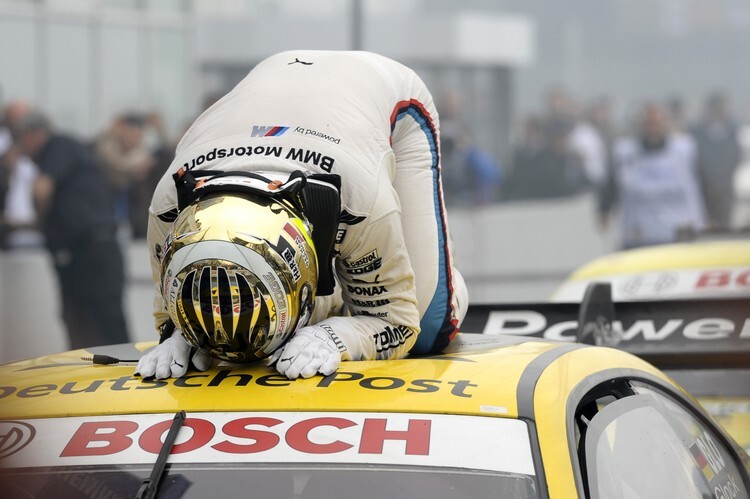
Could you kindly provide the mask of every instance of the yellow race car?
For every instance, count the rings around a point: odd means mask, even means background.
[[[577,269],[554,291],[551,301],[559,303],[577,303],[581,301],[587,288],[594,282],[610,282],[613,298],[618,307],[617,316],[624,310],[635,319],[622,331],[626,338],[635,338],[641,342],[626,341],[623,346],[629,351],[645,358],[663,369],[700,400],[703,405],[734,437],[746,450],[750,451],[750,320],[750,238],[747,233],[708,233],[695,235],[693,240],[676,243],[617,252],[597,259]],[[652,302],[658,302],[662,312],[655,323]],[[706,334],[704,328],[710,328],[715,332]]]
[[[133,376],[133,362],[149,344],[112,346],[64,353],[0,366],[0,481],[3,498],[53,497],[288,498],[565,498],[750,498],[750,458],[679,385],[651,364],[619,349],[521,336],[497,336],[462,333],[441,356],[385,361],[346,362],[332,375],[291,381],[262,365],[221,365],[174,380],[143,380]],[[579,329],[579,339],[598,333]]]
[[[589,284],[593,282],[611,282],[613,300],[617,302],[628,301],[731,298],[750,297],[750,238],[722,238],[699,240],[620,251],[597,259],[584,265],[572,273],[553,293],[551,302],[580,302]]]

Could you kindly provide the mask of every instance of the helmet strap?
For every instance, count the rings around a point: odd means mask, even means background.
[[[333,174],[313,174],[307,177],[307,181],[301,192],[304,214],[313,227],[312,238],[318,257],[318,283],[316,293],[319,297],[334,294],[335,280],[333,266],[334,246],[340,215],[340,194],[341,180],[339,175]]]
[[[178,204],[178,211],[181,211],[196,200],[198,196],[195,189],[199,184],[202,177],[214,176],[218,172],[203,170],[197,170],[195,171],[187,169],[181,167],[177,172],[172,175],[176,188]]]

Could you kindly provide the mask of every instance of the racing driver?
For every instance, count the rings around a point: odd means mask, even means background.
[[[390,59],[368,52],[291,51],[275,55],[259,63],[237,86],[197,118],[178,144],[174,161],[157,186],[150,209],[148,235],[155,294],[154,315],[161,342],[142,356],[135,372],[145,378],[182,377],[191,365],[205,371],[214,358],[234,363],[264,360],[290,379],[332,374],[343,360],[388,359],[442,351],[454,336],[469,303],[466,287],[454,264],[441,187],[438,116],[428,89],[412,70]]]

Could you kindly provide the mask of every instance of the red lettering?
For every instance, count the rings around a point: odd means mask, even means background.
[[[341,441],[336,441],[326,444],[321,444],[313,442],[309,439],[309,433],[315,428],[322,426],[331,426],[341,429],[347,428],[355,425],[356,423],[342,418],[324,417],[319,418],[315,418],[299,422],[290,427],[286,435],[286,442],[292,448],[301,452],[316,454],[329,454],[344,451],[354,446]]]
[[[180,444],[176,444],[172,449],[171,454],[178,454],[192,451],[206,445],[213,437],[215,433],[215,428],[212,423],[203,419],[195,418],[187,418],[180,431],[183,432],[185,427],[192,429],[192,435],[187,441]],[[156,454],[160,452],[165,437],[172,423],[172,419],[158,423],[144,431],[139,440],[139,445],[144,450]]]
[[[228,436],[253,440],[254,444],[241,445],[225,440],[211,447],[221,452],[236,454],[245,454],[263,452],[271,449],[279,443],[280,439],[278,435],[266,431],[249,429],[248,426],[255,425],[270,427],[280,424],[283,421],[272,418],[255,417],[255,418],[248,417],[235,420],[228,422],[223,428],[223,432]]]
[[[715,271],[708,271],[701,274],[695,288],[716,287],[723,287],[728,285],[730,281],[730,273],[727,271]]]
[[[427,420],[409,420],[408,429],[403,431],[391,430],[386,430],[387,419],[373,419],[367,418],[364,423],[359,451],[361,454],[382,454],[385,440],[404,440],[406,443],[406,449],[405,454],[410,455],[429,455],[431,421]]]
[[[138,429],[137,423],[129,421],[112,421],[108,422],[83,422],[61,453],[60,457],[69,457],[110,455],[126,450],[133,442],[129,435]],[[107,443],[105,445],[88,446],[94,442]]]
[[[741,273],[737,276],[736,282],[738,286],[746,286],[744,287],[750,286],[750,271],[746,271]]]

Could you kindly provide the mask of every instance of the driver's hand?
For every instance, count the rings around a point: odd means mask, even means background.
[[[318,373],[325,375],[330,375],[338,368],[342,360],[341,353],[337,344],[328,332],[320,326],[307,326],[302,328],[284,345],[273,353],[268,361],[268,365],[275,365],[277,371],[290,379],[295,379],[299,377],[309,378]],[[343,349],[343,344],[339,343]]]
[[[178,378],[185,375],[189,366],[192,347],[184,338],[180,330],[175,330],[170,337],[160,344],[149,350],[141,357],[134,373],[144,378],[154,377],[161,379],[173,377]],[[199,371],[204,371],[211,366],[211,358],[206,350],[196,349],[192,357],[193,364]]]

